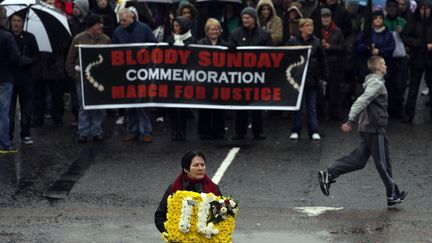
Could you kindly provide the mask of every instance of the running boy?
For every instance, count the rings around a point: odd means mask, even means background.
[[[352,130],[354,123],[358,123],[358,129],[360,137],[360,143],[358,147],[348,155],[334,161],[326,171],[319,171],[318,176],[320,187],[324,195],[329,196],[329,192],[330,184],[335,182],[335,179],[340,175],[364,168],[371,154],[377,169],[386,189],[387,197],[387,206],[393,206],[401,202],[407,197],[407,192],[399,191],[398,187],[393,179],[388,148],[388,143],[385,134],[385,128],[387,124],[388,117],[387,108],[388,103],[387,98],[387,91],[384,84],[384,77],[387,72],[387,67],[383,58],[379,56],[372,56],[367,63],[368,68],[372,74],[367,75],[363,84],[364,92],[354,103],[349,111],[348,121],[341,125],[342,132],[348,132]]]

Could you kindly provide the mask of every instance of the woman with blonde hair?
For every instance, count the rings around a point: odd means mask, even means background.
[[[223,139],[225,131],[224,129],[225,125],[225,114],[224,110],[214,109],[199,109],[198,115],[198,134],[201,139]],[[221,46],[225,46],[228,44],[221,38],[222,32],[222,27],[219,21],[213,18],[209,18],[206,22],[204,29],[205,33],[205,37],[199,40],[197,44],[214,46],[216,45]]]

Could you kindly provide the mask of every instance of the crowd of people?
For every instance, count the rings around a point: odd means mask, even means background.
[[[343,120],[346,115],[343,107],[349,107],[355,99],[362,81],[367,74],[366,61],[372,56],[382,56],[389,68],[385,78],[389,100],[388,109],[390,117],[398,118],[407,123],[412,122],[415,115],[416,102],[423,74],[428,86],[432,85],[432,0],[387,0],[384,5],[364,6],[357,0],[258,0],[245,0],[241,3],[218,1],[189,2],[183,0],[175,4],[134,1],[92,0],[46,0],[44,4],[66,14],[72,35],[70,42],[55,43],[52,53],[40,52],[34,36],[23,29],[25,16],[18,13],[7,16],[4,8],[0,9],[0,119],[0,153],[12,153],[17,151],[11,144],[14,139],[14,124],[17,99],[20,105],[20,142],[26,145],[33,144],[30,127],[44,126],[46,115],[50,115],[56,127],[63,126],[65,92],[70,98],[71,111],[78,126],[78,143],[99,142],[104,141],[103,120],[104,115],[117,116],[116,124],[127,123],[127,134],[122,141],[127,142],[139,140],[148,143],[152,142],[152,122],[148,108],[140,108],[100,111],[83,109],[81,93],[77,44],[90,44],[164,42],[174,45],[202,44],[227,46],[231,49],[241,46],[267,46],[308,45],[312,46],[306,78],[303,100],[300,110],[290,113],[292,125],[290,139],[299,140],[305,117],[310,139],[320,140],[319,119]],[[225,114],[223,110],[199,109],[198,114],[198,134],[201,139],[222,139],[225,135]],[[156,108],[156,122],[171,121],[171,140],[181,141],[186,140],[187,120],[194,115],[189,109],[179,108]],[[235,134],[231,139],[245,139],[250,122],[254,139],[265,139],[262,111],[242,111],[235,111]]]

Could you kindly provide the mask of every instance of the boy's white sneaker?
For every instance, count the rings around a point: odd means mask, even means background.
[[[312,135],[312,139],[315,140],[320,140],[321,138],[319,134],[317,133],[313,133]]]

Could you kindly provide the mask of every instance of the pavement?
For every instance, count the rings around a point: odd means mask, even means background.
[[[184,142],[170,141],[169,124],[154,124],[154,141],[149,144],[140,142],[126,143],[120,142],[125,133],[125,127],[115,125],[114,117],[105,120],[106,141],[100,144],[90,143],[83,145],[76,144],[76,127],[66,125],[61,128],[56,128],[48,122],[44,127],[33,129],[34,146],[19,146],[19,154],[0,156],[0,189],[3,195],[0,199],[0,242],[162,242],[160,234],[154,226],[154,212],[166,188],[180,172],[180,159],[185,152],[191,150],[203,151],[207,158],[207,173],[212,177],[233,147],[240,149],[224,172],[219,183],[224,195],[231,195],[241,202],[232,241],[241,243],[294,242],[432,242],[432,204],[430,197],[432,190],[432,152],[430,152],[432,124],[421,96],[414,124],[402,124],[398,119],[391,119],[387,133],[393,166],[394,177],[401,188],[409,192],[406,201],[394,209],[387,209],[384,188],[371,160],[364,169],[341,177],[330,187],[330,197],[323,196],[317,182],[317,171],[325,168],[333,160],[350,152],[358,141],[356,132],[344,133],[339,131],[340,122],[321,122],[321,141],[313,141],[306,137],[306,130],[298,141],[289,140],[290,121],[267,112],[265,118],[265,141],[253,140],[251,134],[244,140],[234,141],[229,138],[233,135],[233,120],[228,121],[227,138],[222,140],[200,140],[196,134],[196,119],[189,121],[188,140]]]

